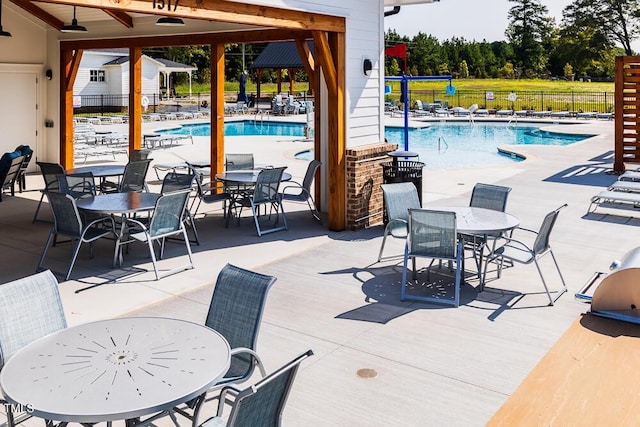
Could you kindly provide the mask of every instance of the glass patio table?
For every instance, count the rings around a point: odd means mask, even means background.
[[[0,386],[8,402],[28,408],[32,416],[63,423],[72,422],[87,424],[125,420],[128,427],[150,421],[140,419],[146,416],[151,417],[201,395],[222,378],[230,366],[230,347],[225,338],[218,332],[203,325],[176,319],[144,317],[130,317],[100,321],[63,329],[40,339],[22,348],[5,364],[0,374]]]

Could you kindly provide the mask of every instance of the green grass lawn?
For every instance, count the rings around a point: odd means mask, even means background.
[[[523,91],[540,91],[551,92],[555,91],[568,92],[614,92],[614,82],[584,82],[559,80],[555,81],[538,79],[521,80],[499,79],[455,79],[451,81],[457,90],[477,90],[510,91],[518,92]],[[425,90],[442,89],[448,85],[448,81],[410,81],[410,90]],[[198,93],[205,94],[210,92],[210,85],[194,83],[192,87],[192,93]],[[261,88],[261,93],[276,93],[278,84],[273,83],[262,83]],[[224,92],[237,92],[239,88],[239,82],[225,82]],[[296,82],[293,89],[297,92],[308,90],[308,82]],[[189,93],[189,88],[187,84],[177,86],[176,90],[180,93]],[[257,92],[255,83],[247,82],[247,92]],[[389,82],[395,90],[399,90],[400,82]],[[286,92],[289,88],[288,83],[282,83],[282,90]]]

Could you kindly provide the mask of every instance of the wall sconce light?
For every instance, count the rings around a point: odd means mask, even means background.
[[[371,73],[373,66],[372,68],[372,63],[370,59],[366,58],[364,58],[363,63],[363,71],[364,75],[369,76]]]
[[[51,69],[47,69],[45,73],[45,75],[47,79],[47,80],[51,80],[52,78],[52,71]]]

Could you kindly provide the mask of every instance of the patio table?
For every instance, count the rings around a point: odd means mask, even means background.
[[[114,216],[119,215],[122,217],[120,231],[117,237],[118,242],[124,237],[126,226],[125,218],[129,215],[144,212],[148,212],[154,209],[156,201],[162,195],[158,193],[136,192],[124,192],[120,193],[113,193],[101,194],[91,197],[82,198],[77,200],[76,204],[79,210],[89,212]],[[122,264],[122,253],[114,254],[114,267],[116,259]]]
[[[520,224],[518,218],[513,215],[503,212],[482,208],[465,206],[465,207],[448,206],[440,207],[441,206],[433,207],[429,206],[428,209],[443,211],[456,212],[456,226],[458,233],[480,237],[486,240],[490,236],[496,236],[514,229]],[[478,256],[478,277],[480,284],[480,289],[484,288],[484,278],[482,274],[482,260],[484,245],[481,245]]]
[[[222,378],[230,366],[230,347],[225,338],[218,332],[203,325],[177,319],[144,317],[132,317],[99,321],[64,329],[44,337],[22,348],[4,366],[0,374],[0,387],[9,403],[29,408],[31,415],[48,420],[89,424],[125,420],[129,427],[149,420],[139,420],[144,416],[152,416],[201,395]]]

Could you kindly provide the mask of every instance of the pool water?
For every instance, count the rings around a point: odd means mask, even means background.
[[[520,157],[498,153],[498,147],[504,145],[546,145],[565,146],[593,136],[594,135],[574,135],[557,133],[546,131],[541,131],[538,126],[526,124],[508,125],[501,123],[434,123],[429,128],[409,129],[409,151],[416,152],[419,156],[419,160],[426,163],[426,168],[437,169],[448,169],[474,167],[494,166],[521,161]],[[385,136],[389,142],[399,144],[400,149],[404,149],[404,128],[395,128],[386,127]]]
[[[539,126],[521,123],[511,124],[486,122],[466,123],[447,122],[443,123],[433,123],[430,127],[409,129],[409,150],[418,154],[418,160],[426,163],[426,169],[449,169],[474,167],[495,166],[521,161],[520,157],[498,152],[498,147],[504,145],[549,145],[564,146],[594,136],[592,135],[572,135],[539,130]],[[305,125],[300,123],[274,122],[258,122],[251,120],[224,123],[224,136],[286,136],[303,137]],[[210,124],[189,124],[176,128],[157,131],[163,134],[189,134],[195,136],[210,136]],[[385,127],[385,137],[389,142],[398,144],[400,149],[404,149],[404,127]],[[301,159],[310,161],[313,157],[313,151],[304,151],[295,156]]]
[[[290,136],[303,137],[305,125],[297,123],[277,122],[245,120],[241,121],[228,122],[224,124],[224,136],[241,136],[245,135],[252,136]],[[174,134],[200,136],[210,136],[210,123],[203,124],[189,124],[183,125],[178,128],[167,129],[157,131],[158,133],[167,134]]]

